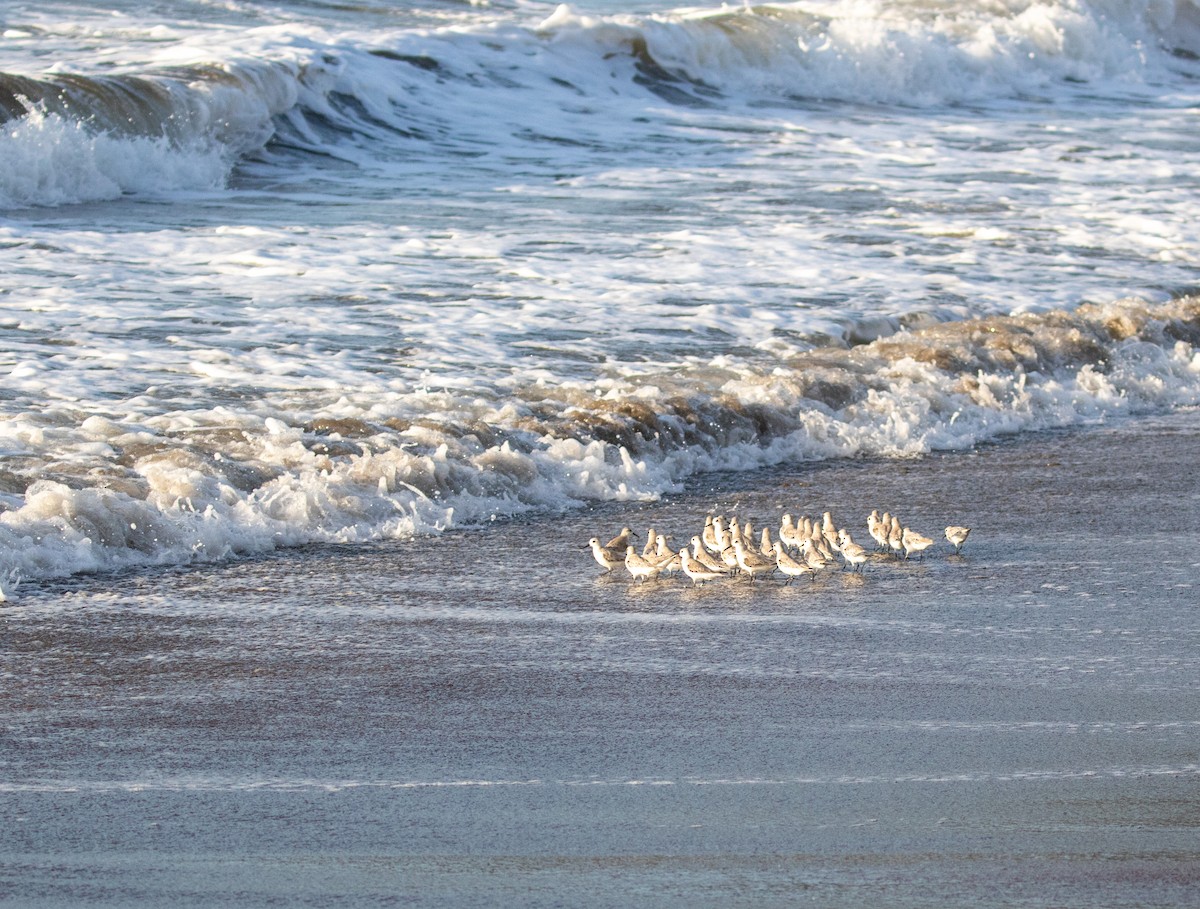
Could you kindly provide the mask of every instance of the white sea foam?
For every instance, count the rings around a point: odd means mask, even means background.
[[[223,186],[233,162],[220,146],[208,144],[190,148],[176,147],[164,138],[133,137],[91,132],[84,124],[37,110],[0,132],[0,159],[5,163],[0,172],[0,208],[109,200],[130,193],[152,196],[183,190],[207,190]]]

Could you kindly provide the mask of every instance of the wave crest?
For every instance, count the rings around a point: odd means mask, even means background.
[[[94,76],[59,74],[38,78],[0,73],[0,150],[7,165],[0,177],[0,207],[17,207],[106,200],[125,194],[220,188],[239,158],[264,146],[274,134],[274,117],[296,105],[300,92],[301,68],[282,64],[179,67],[140,75]]]

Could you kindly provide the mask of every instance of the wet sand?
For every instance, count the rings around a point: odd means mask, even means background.
[[[710,475],[661,503],[617,506],[394,545],[312,548],[219,566],[85,578],[20,590],[21,599],[0,609],[0,819],[0,906],[794,906],[1189,906],[1200,887],[1200,413],[1184,413],[1127,426],[1037,436],[919,460],[824,463],[773,473]],[[865,514],[888,508],[940,541],[923,561],[873,560],[861,577],[833,571],[813,583],[718,581],[695,590],[681,579],[634,585],[622,572],[604,576],[582,547],[589,536],[652,526],[686,540],[711,509],[771,524],[783,514],[832,512],[865,542]],[[960,558],[939,537],[949,522],[975,528]]]

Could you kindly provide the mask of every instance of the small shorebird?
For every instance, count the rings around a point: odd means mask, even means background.
[[[933,544],[933,540],[914,531],[906,527],[902,531],[902,543],[905,553],[905,559],[909,558],[912,553],[923,553],[924,550]]]
[[[863,547],[853,541],[848,531],[841,529],[839,535],[840,552],[845,563],[852,570],[861,571],[868,558],[866,551]]]
[[[815,580],[815,573],[826,566],[827,560],[818,552],[813,543],[811,538],[806,538],[801,543],[800,552],[807,566],[813,571]]]
[[[810,543],[817,554],[827,562],[833,561],[834,557],[833,552],[825,538],[818,528],[815,528],[812,534],[809,538]]]
[[[648,560],[659,567],[659,572],[674,573],[680,566],[680,560],[677,553],[672,550],[666,548],[666,543],[667,537],[661,534],[658,538],[660,542],[658,555],[649,556]]]
[[[706,549],[713,554],[717,554],[721,549],[715,523],[716,519],[711,514],[706,517],[705,527],[700,535],[703,544]]]
[[[628,527],[624,527],[618,535],[605,544],[605,548],[612,550],[618,553],[623,553],[628,545],[630,538],[638,536]]]
[[[629,573],[635,580],[642,582],[648,578],[655,578],[663,570],[663,566],[638,554],[632,545],[627,545],[624,563]]]
[[[730,544],[735,541],[742,541],[744,546],[744,540],[739,520],[736,516],[730,519],[728,530],[728,540]]]
[[[681,548],[678,553],[683,572],[692,580],[694,587],[703,582],[724,576],[727,573],[723,570],[718,570],[711,568],[694,558],[687,548]]]
[[[970,532],[970,528],[962,526],[954,526],[952,525],[945,528],[945,537],[954,548],[956,554],[960,554],[963,546]]]
[[[769,527],[763,526],[761,533],[761,537],[759,551],[764,557],[774,558],[774,545],[771,536]]]
[[[646,541],[642,551],[643,557],[649,558],[658,554],[659,550],[657,543],[657,533],[653,527],[647,528]]]
[[[693,536],[691,540],[692,546],[692,559],[710,570],[715,571],[725,574],[729,571],[723,562],[719,562],[711,557],[704,548],[703,542],[699,536]]]
[[[885,515],[882,519],[879,515],[877,510],[873,510],[869,516],[867,522],[869,534],[875,542],[877,550],[887,551],[889,547],[888,540],[888,534],[890,527],[890,515]]]
[[[734,547],[734,541],[730,533],[722,534],[721,540],[726,544],[718,556],[731,572],[737,572],[740,567]]]
[[[768,574],[776,568],[775,562],[752,550],[747,550],[739,537],[733,541],[732,545],[738,566],[748,575],[753,583],[758,574]]]
[[[624,562],[624,556],[614,551],[603,546],[600,542],[598,538],[593,537],[588,544],[596,561],[606,572],[610,572]]]
[[[773,546],[776,562],[776,566],[781,573],[786,576],[785,585],[790,584],[792,580],[807,573],[815,581],[815,569],[805,563],[799,562],[793,558],[785,551],[781,542],[777,541]]]
[[[660,559],[669,554],[673,556],[675,553],[669,547],[670,536],[665,534],[658,534],[656,537],[656,548],[655,552],[650,554],[650,558],[656,558]]]
[[[787,546],[794,549],[799,547],[801,537],[798,529],[791,514],[783,514],[781,521],[781,526],[778,532],[778,538]]]

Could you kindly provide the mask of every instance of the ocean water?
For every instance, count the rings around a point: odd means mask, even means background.
[[[98,570],[211,562],[313,542],[372,542],[609,502],[653,500],[700,474],[856,456],[909,456],[970,447],[1002,435],[1165,411],[1200,400],[1196,195],[1200,11],[1188,0],[955,3],[889,0],[671,9],[650,4],[203,2],[85,4],[53,1],[4,5],[0,113],[0,590],[13,597],[24,583]]]
[[[1200,890],[1200,716],[1195,595],[1200,537],[1200,221],[1200,8],[1189,0],[855,0],[673,9],[641,0],[578,3],[182,0],[13,3],[0,7],[0,786],[0,906],[789,906],[1187,906]],[[874,557],[861,575],[830,570],[811,582],[723,580],[703,587],[601,574],[582,541],[652,524],[682,543],[714,511],[770,526],[781,514],[832,511],[863,539],[869,509],[889,509],[939,541],[924,560]],[[950,522],[975,527],[961,557],[939,539]]]

